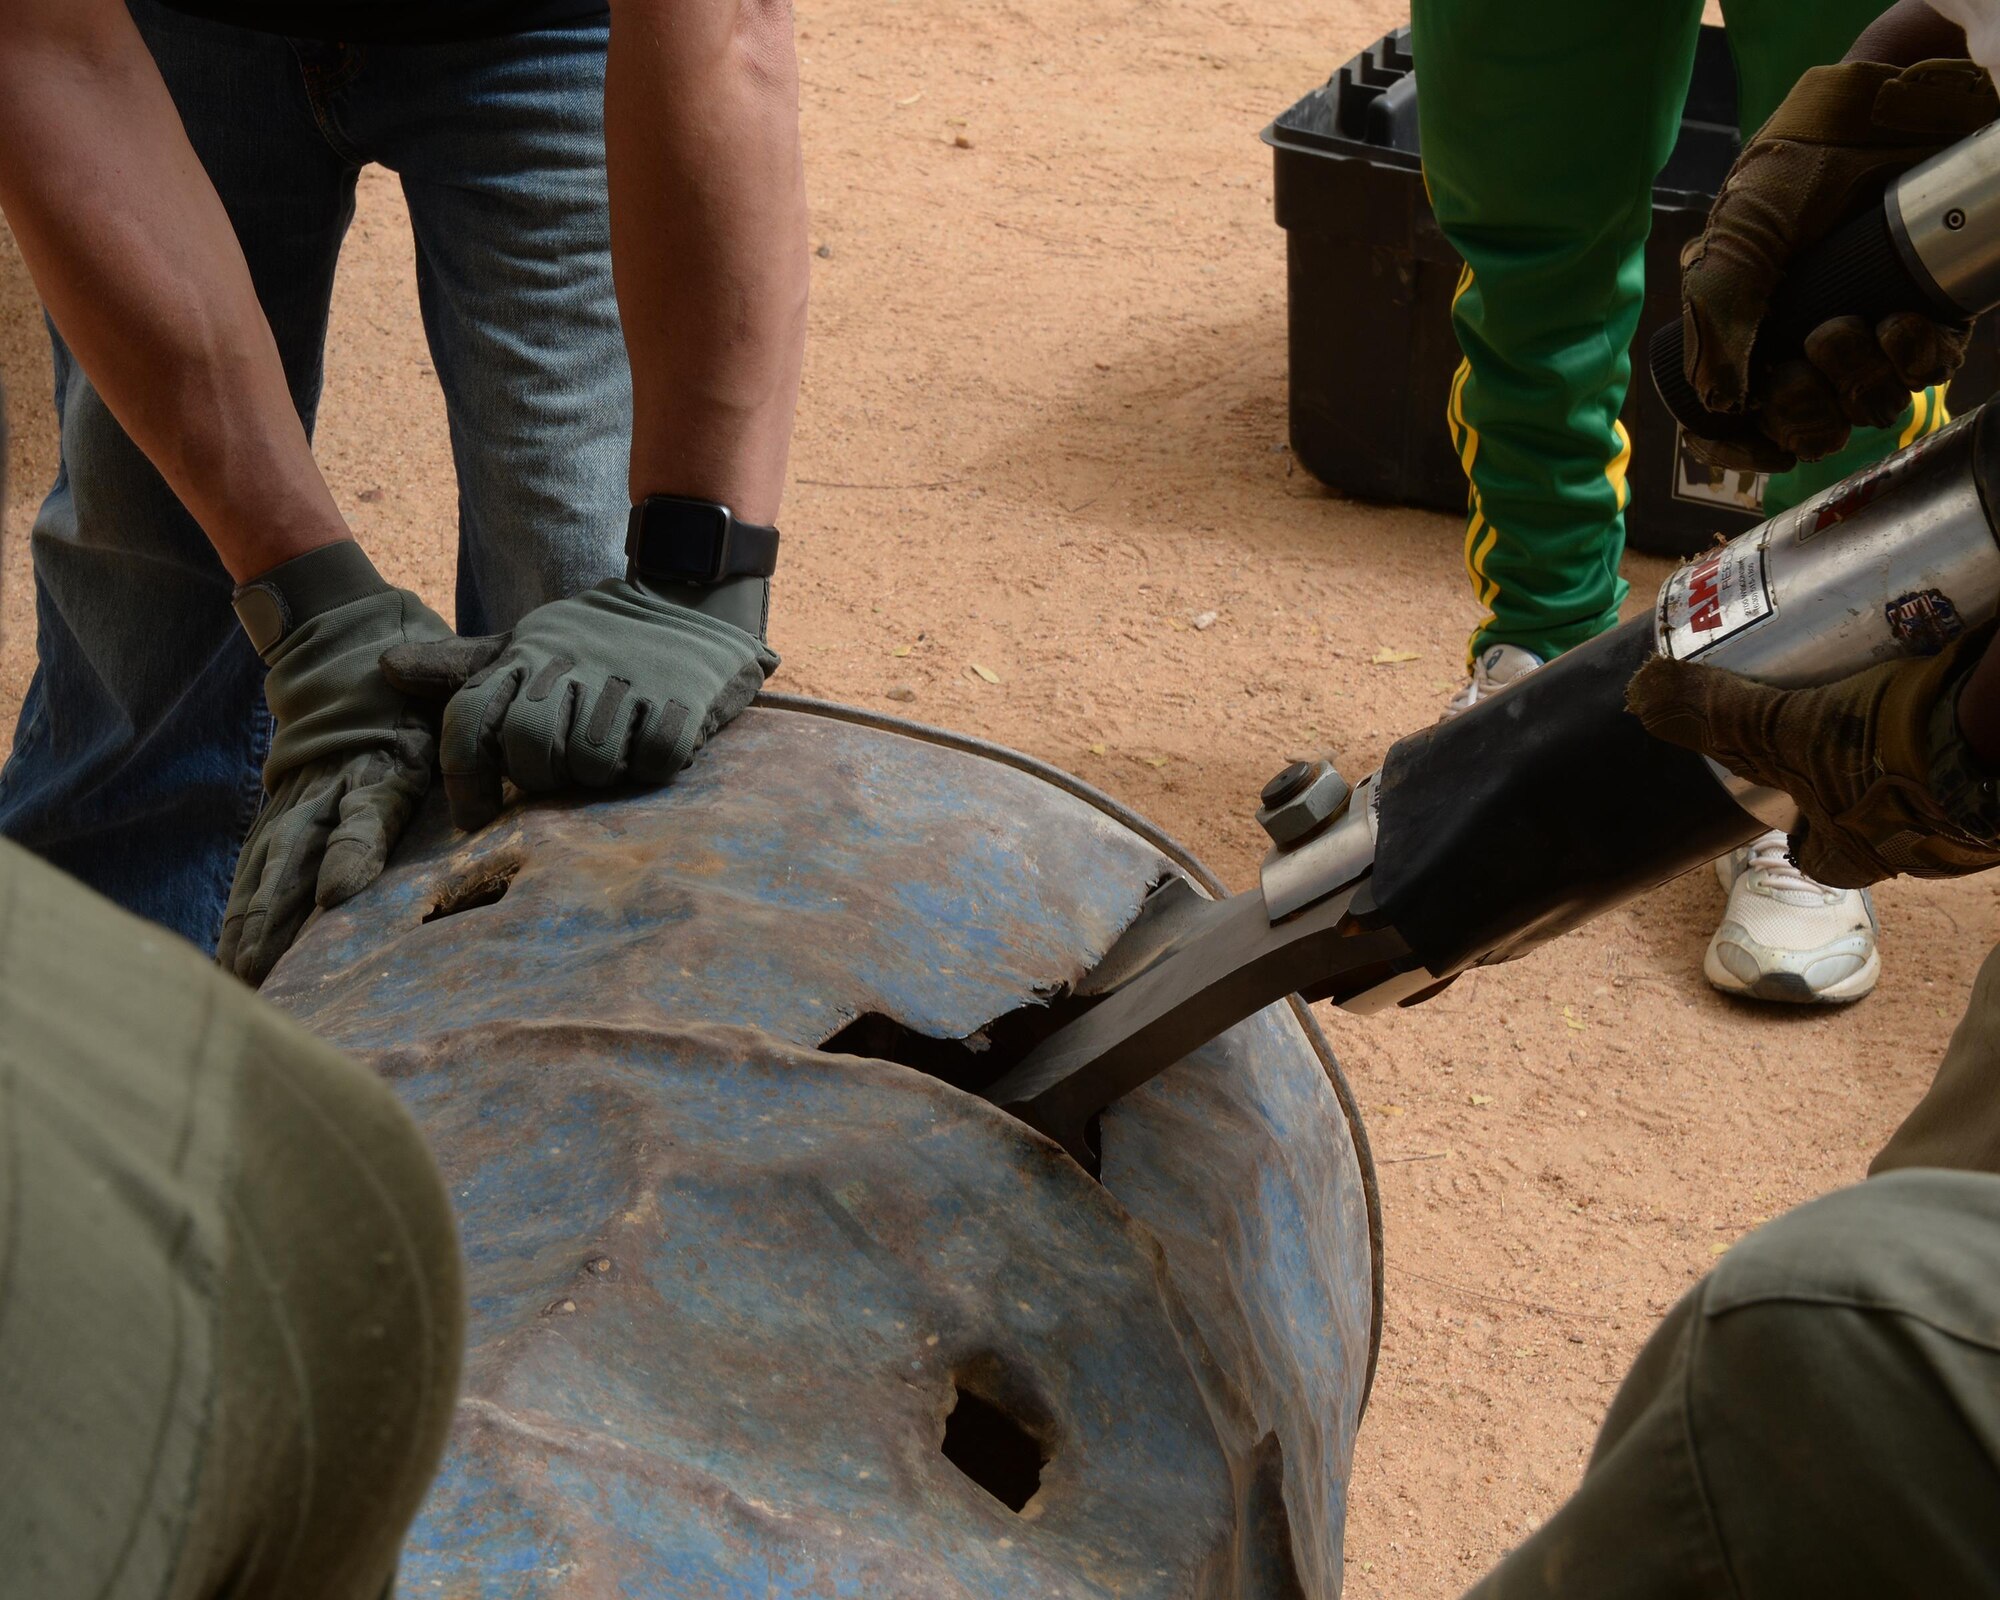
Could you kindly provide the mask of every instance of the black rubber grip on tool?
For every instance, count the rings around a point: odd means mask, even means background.
[[[1913,274],[1893,236],[1885,202],[1857,216],[1798,257],[1774,293],[1751,354],[1753,373],[1802,355],[1805,340],[1822,322],[1854,314],[1872,324],[1897,311],[1917,311],[1952,322],[1964,321],[1965,312],[1943,300],[1933,287]],[[1690,434],[1716,441],[1750,440],[1763,437],[1753,420],[1745,414],[1708,411],[1686,377],[1683,323],[1676,319],[1659,328],[1650,344],[1648,360],[1655,386],[1668,410]]]
[[[1653,738],[1625,707],[1625,686],[1654,648],[1653,620],[1641,617],[1580,646],[1459,715],[1404,739],[1390,749],[1381,769],[1374,893],[1378,907],[1430,971],[1445,976],[1465,965],[1514,957],[1603,911],[1757,837],[1767,826],[1736,805],[1700,754]]]

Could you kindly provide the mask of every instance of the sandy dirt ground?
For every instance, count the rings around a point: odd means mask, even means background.
[[[773,633],[786,661],[776,686],[910,715],[1014,745],[1084,775],[1176,833],[1238,887],[1255,881],[1254,791],[1285,758],[1325,750],[1357,774],[1440,706],[1474,618],[1453,517],[1352,502],[1319,490],[1285,450],[1285,284],[1261,125],[1401,16],[1393,0],[1283,7],[1264,0],[800,0],[805,126],[813,207],[812,333]],[[1553,1511],[1577,1479],[1612,1388],[1657,1317],[1740,1235],[1777,1211],[1851,1180],[1923,1087],[2000,920],[1995,881],[1883,889],[1885,976],[1875,997],[1845,1012],[1779,1012],[1725,1002],[1698,975],[1721,894],[1700,872],[1514,966],[1473,975],[1416,1013],[1325,1022],[1363,1104],[1378,1156],[1387,1224],[1387,1312],[1380,1375],[1360,1439],[1347,1539],[1352,1597],[1453,1595]],[[406,218],[391,175],[368,174],[338,288],[319,452],[342,504],[387,572],[448,607],[455,493],[444,422],[415,309]],[[40,320],[12,245],[0,240],[0,354],[16,430],[0,685],[10,720],[33,660],[25,530],[55,461]],[[1636,593],[1650,596],[1666,566],[1629,558]],[[1416,659],[1374,665],[1384,646]]]

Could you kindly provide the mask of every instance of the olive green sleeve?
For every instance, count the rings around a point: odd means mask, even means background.
[[[21,1594],[192,1599],[225,1593],[247,1600],[379,1600],[444,1443],[454,1400],[462,1332],[461,1278],[449,1205],[417,1130],[384,1084],[282,1018],[172,935],[133,919],[10,844],[0,844],[0,1545]]]

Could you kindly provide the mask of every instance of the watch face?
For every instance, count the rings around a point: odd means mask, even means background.
[[[649,575],[683,581],[714,582],[723,574],[732,515],[727,508],[716,503],[673,497],[649,497],[642,507],[641,542],[638,557],[641,570]]]
[[[721,505],[702,502],[681,502],[676,509],[673,526],[682,543],[679,553],[684,563],[696,570],[713,571],[719,568],[725,553],[732,513]]]

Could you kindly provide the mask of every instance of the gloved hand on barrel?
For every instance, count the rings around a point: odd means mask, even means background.
[[[1741,152],[1712,207],[1705,231],[1682,254],[1685,375],[1709,411],[1752,414],[1765,438],[1718,442],[1689,435],[1689,447],[1719,466],[1778,472],[1832,454],[1846,443],[1852,426],[1887,426],[1904,410],[1912,391],[1947,380],[1962,362],[1970,329],[1912,312],[1894,313],[1872,326],[1856,315],[1830,319],[1807,336],[1804,356],[1754,371],[1750,354],[1774,291],[1795,256],[1880,197],[1893,178],[2000,116],[2000,99],[1987,72],[1969,60],[1934,60],[1903,68],[1872,61],[1851,61],[1810,69]]]
[[[1806,874],[1830,887],[1859,888],[1898,874],[1931,877],[1959,876],[2000,865],[2000,652],[1989,661],[1987,647],[2000,624],[1989,624],[1932,656],[1887,662],[1825,686],[1790,690],[1770,687],[1720,668],[1655,656],[1634,674],[1627,703],[1654,736],[1701,752],[1740,777],[1783,791],[1799,805],[1803,818],[1790,840],[1793,858]]]
[[[265,796],[238,858],[217,951],[218,963],[253,985],[261,983],[314,909],[340,904],[374,881],[429,786],[436,745],[429,709],[387,681],[380,667],[381,652],[394,645],[452,640],[452,630],[413,593],[388,585],[356,543],[343,539],[287,561],[237,590],[233,601],[246,633],[268,667],[264,693],[276,727],[262,774]]]
[[[721,618],[661,593],[637,578],[612,580],[530,612],[509,636],[460,638],[413,593],[386,584],[357,545],[343,540],[289,561],[236,591],[238,615],[267,665],[266,694],[276,727],[264,774],[265,799],[238,860],[217,953],[219,963],[253,985],[261,983],[315,909],[343,903],[376,879],[440,767],[454,823],[472,831],[501,809],[503,778],[528,792],[668,781],[712,734],[747,706],[779,659],[761,639],[764,579],[735,577],[704,591],[674,591],[702,606],[719,594]]]
[[[529,613],[509,635],[397,645],[381,657],[387,680],[412,695],[444,701],[439,763],[454,824],[469,831],[485,825],[503,808],[503,778],[530,794],[629,782],[662,784],[683,768],[705,741],[749,704],[780,660],[759,635],[665,596],[635,577],[605,582]]]

